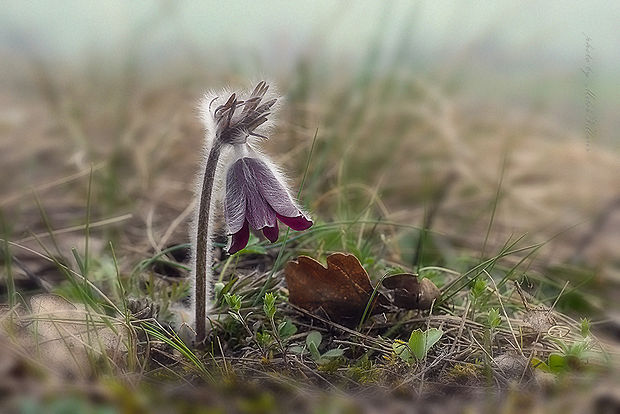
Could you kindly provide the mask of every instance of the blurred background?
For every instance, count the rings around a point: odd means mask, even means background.
[[[203,91],[228,85],[247,88],[255,79],[272,79],[287,99],[277,135],[267,143],[267,150],[300,178],[315,132],[318,141],[302,202],[328,220],[335,218],[338,195],[350,191],[363,206],[378,194],[382,205],[374,209],[386,219],[420,225],[424,211],[441,192],[442,200],[433,228],[472,250],[480,250],[491,215],[494,227],[489,240],[501,245],[511,233],[546,240],[560,231],[548,260],[589,263],[618,278],[618,244],[619,150],[618,130],[620,39],[613,17],[620,15],[620,4],[600,1],[568,7],[562,1],[529,6],[513,0],[482,4],[415,2],[315,2],[293,5],[288,2],[110,2],[59,1],[54,3],[6,1],[0,13],[1,168],[12,177],[2,182],[3,208],[18,233],[34,225],[31,214],[38,218],[37,206],[18,195],[95,166],[101,219],[124,213],[148,216],[164,223],[187,207],[202,133],[195,107]],[[83,182],[57,188],[40,196],[45,205],[63,212],[55,225],[72,225],[70,211],[83,207],[83,194],[71,201],[63,192],[85,191]]]
[[[48,228],[63,229],[55,242],[63,252],[84,244],[83,233],[70,230],[84,225],[88,202],[92,224],[91,255],[104,255],[108,240],[115,240],[120,267],[128,268],[148,252],[185,241],[202,132],[195,108],[204,91],[226,86],[248,88],[259,79],[271,80],[286,98],[277,130],[264,149],[284,166],[298,186],[315,143],[300,201],[320,220],[328,222],[362,217],[416,227],[428,226],[436,236],[421,262],[456,267],[463,256],[484,256],[496,251],[510,239],[522,236],[530,243],[546,242],[529,269],[557,282],[571,281],[561,309],[594,317],[609,338],[620,336],[617,300],[620,290],[620,62],[619,3],[610,1],[525,3],[516,1],[473,2],[352,1],[270,2],[108,1],[4,1],[0,10],[0,200],[4,233],[36,250],[39,245],[31,234],[45,234]],[[398,227],[385,233],[383,255],[397,263],[411,264],[415,260],[418,232]],[[45,273],[34,257],[29,267]],[[343,242],[342,251],[360,247]]]

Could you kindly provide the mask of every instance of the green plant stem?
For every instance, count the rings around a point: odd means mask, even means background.
[[[214,179],[218,161],[221,153],[221,142],[215,138],[207,160],[200,196],[196,240],[196,262],[195,266],[196,272],[195,279],[195,311],[196,339],[197,343],[202,343],[206,337],[206,303],[207,299],[206,290],[208,276],[211,271],[211,264],[207,262],[208,254],[211,249],[211,241],[209,233],[209,218],[211,207],[212,196]]]
[[[279,330],[278,330],[273,317],[269,318],[274,338],[278,346],[280,351],[282,354],[285,365],[288,365],[286,350],[280,336]]]

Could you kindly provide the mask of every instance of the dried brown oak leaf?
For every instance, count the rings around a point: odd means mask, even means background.
[[[393,304],[399,308],[411,310],[426,310],[431,308],[433,301],[440,296],[441,292],[433,282],[425,278],[420,280],[417,275],[405,273],[391,276],[384,279],[382,283],[384,287],[392,291],[393,299]]]
[[[360,322],[374,290],[367,273],[358,260],[353,254],[335,253],[327,257],[327,268],[317,261],[307,256],[301,256],[295,261],[289,262],[285,268],[285,276],[289,292],[289,302],[314,314],[323,312],[333,321],[349,326],[353,326]],[[389,302],[385,296],[377,292],[367,315],[382,313]]]

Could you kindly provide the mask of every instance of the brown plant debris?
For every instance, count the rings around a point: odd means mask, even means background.
[[[353,255],[341,253],[335,253],[327,257],[327,268],[317,261],[307,256],[301,256],[295,261],[289,262],[285,268],[285,277],[289,292],[289,302],[312,313],[324,312],[331,320],[350,326],[357,324],[361,319],[374,291],[368,275],[357,258]],[[388,302],[385,296],[377,292],[369,308],[369,314],[375,314],[383,312]]]
[[[439,297],[441,293],[438,287],[431,281],[425,278],[420,280],[418,276],[414,274],[405,273],[398,274],[385,278],[382,283],[384,287],[392,291],[394,305],[400,308],[410,310],[425,310],[430,309],[434,301]]]

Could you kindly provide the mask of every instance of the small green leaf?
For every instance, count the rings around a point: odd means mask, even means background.
[[[263,347],[265,347],[269,345],[272,341],[271,335],[267,332],[257,332],[256,335],[257,342]]]
[[[582,318],[581,321],[580,332],[583,338],[589,337],[590,333],[590,326],[591,324],[589,319],[587,318]]]
[[[478,298],[482,296],[482,294],[484,294],[486,290],[486,284],[485,280],[481,278],[477,278],[473,284],[471,288],[471,294],[474,298]]]
[[[325,358],[334,358],[342,356],[344,352],[344,349],[339,348],[335,348],[327,351],[320,357]]]
[[[408,344],[411,351],[417,360],[423,359],[426,354],[425,347],[425,334],[419,329],[415,329],[417,330],[412,331]]]
[[[319,361],[321,357],[321,356],[315,343],[314,342],[310,342],[306,345],[308,345],[308,349],[312,358],[315,361]]]
[[[321,356],[318,350],[319,345],[322,341],[322,335],[317,331],[310,331],[306,338],[306,344],[313,360],[318,361]]]
[[[549,366],[543,361],[537,358],[533,357],[531,361],[532,368],[539,369],[544,372],[551,373],[551,370]]]
[[[280,337],[280,338],[285,339],[289,338],[297,332],[297,327],[288,319],[279,324],[278,327],[278,333]]]
[[[314,344],[317,349],[320,345],[322,341],[322,336],[320,332],[316,331],[312,331],[310,332],[309,332],[306,338],[306,343],[309,347],[312,342]]]
[[[411,362],[412,358],[412,356],[408,345],[404,342],[399,340],[395,340],[392,345],[393,350],[396,355],[402,360],[407,363]]]
[[[425,357],[432,346],[439,341],[443,334],[443,332],[436,328],[430,328],[425,332],[423,332],[419,329],[414,330],[411,334],[408,344],[411,351],[416,358],[416,359],[420,360]]]
[[[224,293],[224,298],[227,304],[233,312],[237,312],[240,310],[241,306],[241,298],[242,297],[237,294]]]
[[[499,310],[495,308],[491,308],[493,309],[489,310],[487,321],[488,326],[492,329],[494,329],[498,327],[501,323],[501,317],[499,313]]]
[[[289,348],[287,349],[291,352],[295,354],[301,355],[307,353],[306,349],[304,347],[297,345],[296,345]]]
[[[276,310],[275,304],[276,300],[276,296],[272,293],[270,292],[265,294],[264,298],[263,309],[266,315],[270,320],[274,317]]]
[[[558,373],[566,371],[568,367],[567,361],[565,356],[558,354],[554,353],[549,355],[548,362],[548,366],[551,372]]]
[[[585,357],[591,345],[591,340],[587,337],[582,340],[572,344],[568,346],[565,352],[565,356],[570,357],[574,357],[580,360]]]
[[[435,344],[436,344],[443,335],[443,331],[439,329],[435,328],[431,328],[426,331],[426,351],[428,352],[429,349]]]

